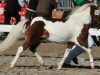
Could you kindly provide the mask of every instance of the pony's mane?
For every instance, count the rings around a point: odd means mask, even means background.
[[[85,10],[86,8],[90,6],[89,2],[88,4],[84,4],[84,5],[78,8],[76,8],[72,10],[72,14],[77,13],[78,13]]]
[[[84,4],[84,5],[80,7],[76,7],[72,9],[72,11],[69,16],[68,18],[70,18],[70,16],[75,15],[73,14],[79,13],[83,11],[91,5],[95,5],[92,3],[86,3],[88,4]]]

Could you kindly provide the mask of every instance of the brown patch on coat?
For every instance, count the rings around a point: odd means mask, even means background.
[[[95,10],[97,10],[99,9],[95,6],[91,5],[90,8],[91,6],[90,14],[92,18],[91,25],[93,27],[98,27],[98,25],[100,25],[100,16],[99,15],[95,15]],[[100,26],[99,26],[99,27],[100,27]]]
[[[86,42],[88,35],[89,25],[84,25],[83,30],[82,28],[81,32],[77,38],[77,40],[81,46],[83,46],[88,47],[86,43]]]
[[[42,36],[44,38],[48,38],[49,37],[49,33],[45,28]]]
[[[45,25],[43,21],[37,21],[35,22],[34,22],[32,26],[28,26],[26,31],[25,34],[25,41],[26,47],[28,47],[32,44],[38,41],[39,39],[40,41],[40,37],[43,35],[44,31],[44,27]]]
[[[100,16],[94,14],[95,10],[99,9],[95,6],[91,5],[90,8],[91,6],[90,14],[92,18],[91,23],[90,25],[86,25],[86,23],[81,31],[80,35],[77,37],[77,39],[80,45],[83,46],[88,47],[86,43],[86,42],[88,35],[89,26],[92,27],[96,27],[96,28],[100,27],[99,24],[100,26]]]
[[[67,42],[67,48],[71,48],[76,44],[73,42],[69,42],[71,41]]]

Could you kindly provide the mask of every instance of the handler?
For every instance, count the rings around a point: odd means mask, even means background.
[[[53,11],[57,6],[56,0],[30,0],[29,5],[26,12],[26,18],[30,20],[33,16],[33,18],[36,16],[42,16],[47,18],[51,17],[52,13],[52,9]]]

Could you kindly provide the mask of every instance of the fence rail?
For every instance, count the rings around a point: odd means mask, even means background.
[[[64,8],[65,7],[74,7],[74,5],[72,1],[73,0],[61,0],[61,2]]]
[[[13,28],[17,25],[10,25],[0,24],[0,32],[10,32],[12,29]]]

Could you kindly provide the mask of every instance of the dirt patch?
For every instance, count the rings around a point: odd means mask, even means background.
[[[90,75],[88,74],[95,75],[100,75],[100,52],[99,47],[94,47],[92,51],[93,51],[93,55],[95,60],[95,69],[91,69],[90,66],[88,56],[86,52],[85,52],[78,57],[79,59],[79,63],[80,64],[76,65],[72,62],[70,63],[75,66],[71,67],[73,68],[62,68],[61,70],[57,70],[57,65],[60,61],[66,48],[66,44],[49,43],[43,43],[39,46],[37,50],[41,55],[42,57],[43,55],[43,60],[45,61],[45,65],[43,66],[40,65],[37,60],[35,56],[28,50],[26,50],[26,51],[22,53],[15,66],[13,69],[9,68],[9,64],[13,59],[16,53],[17,49],[23,42],[24,41],[17,41],[16,44],[4,52],[0,54],[0,75],[68,75],[66,74],[71,75]]]

